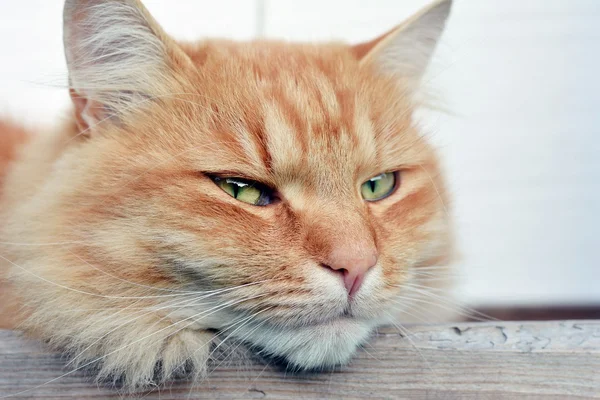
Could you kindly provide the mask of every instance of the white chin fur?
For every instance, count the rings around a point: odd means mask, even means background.
[[[249,327],[247,331],[236,334],[238,338],[262,348],[270,355],[284,357],[291,364],[300,369],[310,369],[334,366],[347,363],[355,352],[358,346],[368,338],[374,326],[366,322],[347,319],[339,319],[328,323],[311,326],[288,328],[276,328],[271,326]]]

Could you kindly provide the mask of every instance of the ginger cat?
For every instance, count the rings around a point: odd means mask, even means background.
[[[64,40],[73,110],[68,122],[46,132],[26,132],[7,123],[0,125],[1,264],[3,325],[21,329],[73,357],[70,365],[97,365],[99,378],[119,377],[131,391],[172,378],[184,370],[194,378],[204,376],[216,339],[241,341],[262,354],[282,358],[295,369],[325,368],[345,363],[379,325],[407,321],[411,310],[436,301],[426,290],[441,283],[428,281],[452,256],[452,240],[443,181],[437,157],[413,120],[420,80],[450,13],[451,0],[438,1],[378,38],[355,46],[341,43],[299,44],[260,40],[244,43],[221,40],[179,43],[167,35],[138,0],[67,0],[64,10]]]

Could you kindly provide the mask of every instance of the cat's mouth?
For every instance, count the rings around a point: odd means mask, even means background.
[[[304,324],[305,327],[313,327],[334,326],[337,324],[343,324],[348,321],[355,321],[356,319],[350,315],[343,314],[339,316],[315,321]]]
[[[296,329],[310,327],[316,327],[333,326],[350,321],[361,322],[359,321],[368,322],[365,318],[357,316],[352,310],[349,304],[335,311],[331,310],[319,310],[305,314],[287,315],[277,318],[267,315],[259,320],[275,329],[284,327],[288,329]]]
[[[338,323],[343,323],[346,321],[355,321],[358,319],[353,315],[349,305],[344,311],[337,316],[322,319],[312,322],[307,323],[306,326],[319,327],[319,326],[330,325]]]

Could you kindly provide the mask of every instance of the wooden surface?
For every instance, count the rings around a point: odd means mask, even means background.
[[[569,399],[600,398],[600,320],[584,321],[512,322],[465,323],[439,326],[413,326],[407,339],[392,328],[385,328],[357,355],[352,363],[337,372],[302,376],[293,376],[264,365],[241,360],[230,360],[215,369],[208,379],[194,387],[182,382],[176,382],[163,389],[137,396],[149,399],[243,398],[290,399],[342,398],[399,399]],[[21,338],[18,333],[0,330],[0,398],[41,398],[45,399],[122,398],[122,394],[112,389],[97,386],[79,372],[56,379],[67,371],[60,356],[47,351],[41,344]]]

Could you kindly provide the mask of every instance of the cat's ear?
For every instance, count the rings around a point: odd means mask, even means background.
[[[167,93],[169,84],[175,76],[176,72],[191,62],[173,40],[169,38],[138,0],[66,0],[64,10],[64,44],[69,76],[70,93],[75,107],[76,117],[80,130],[86,132],[93,131],[95,125],[102,121],[119,121],[129,112],[136,109],[157,96]]]
[[[398,76],[410,90],[416,87],[427,67],[443,30],[452,5],[452,0],[439,0],[423,9],[401,24],[390,31],[371,41],[353,46],[352,51],[360,61],[361,65],[370,65],[387,74]]]

